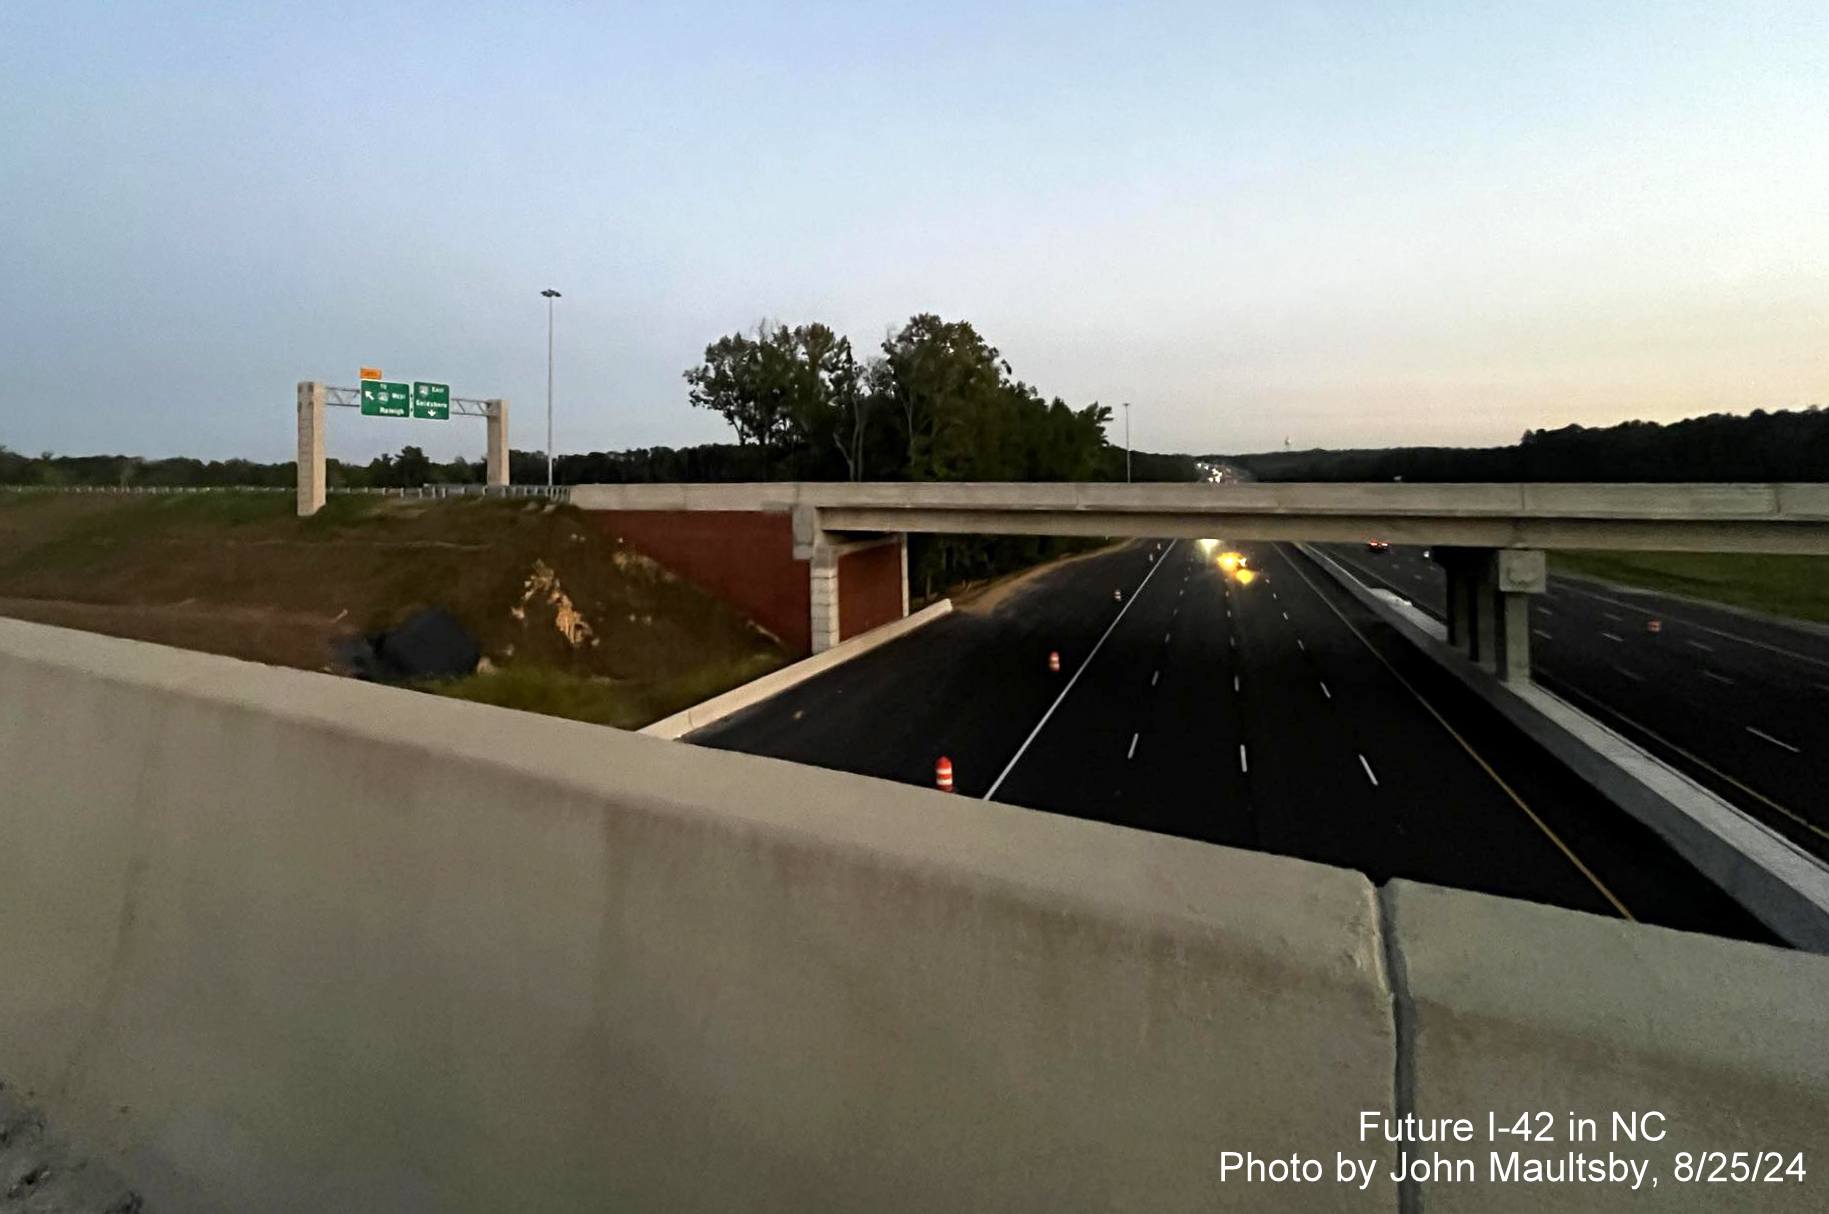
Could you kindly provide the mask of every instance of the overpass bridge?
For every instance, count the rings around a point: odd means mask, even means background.
[[[576,486],[571,503],[601,516],[618,534],[746,609],[791,646],[814,652],[907,613],[907,533],[1214,538],[1281,541],[1361,541],[1372,538],[1431,547],[1448,575],[1451,643],[1485,669],[1515,683],[1529,680],[1528,596],[1544,590],[1548,548],[1829,555],[1829,484],[1576,484],[1236,483],[1214,484],[784,482],[773,483]]]

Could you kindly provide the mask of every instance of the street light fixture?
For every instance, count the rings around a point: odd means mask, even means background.
[[[550,492],[554,486],[553,392],[553,301],[561,296],[561,292],[548,288],[540,293],[548,301],[548,373],[547,396],[547,438],[546,443],[548,470],[547,486]]]

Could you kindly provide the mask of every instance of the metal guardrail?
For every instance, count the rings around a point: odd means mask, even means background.
[[[328,494],[338,494],[437,499],[461,497],[551,498],[561,502],[570,500],[570,486],[518,485],[501,486],[429,484],[417,487],[358,487],[334,486],[327,489]],[[41,485],[0,485],[0,492],[138,495],[159,495],[213,493],[264,493],[295,494],[296,488],[289,486],[120,486]]]

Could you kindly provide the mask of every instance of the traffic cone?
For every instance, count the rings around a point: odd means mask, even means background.
[[[941,791],[952,793],[954,789],[953,766],[950,758],[943,756],[937,760],[935,771],[936,787]]]
[[[1661,633],[1661,620],[1653,618],[1647,621],[1647,630],[1652,633]]]
[[[1048,659],[1048,670],[1052,673],[1059,673],[1061,669],[1060,654],[1056,651],[1050,651]]]

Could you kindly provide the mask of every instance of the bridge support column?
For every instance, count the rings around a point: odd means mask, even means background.
[[[828,531],[821,527],[817,508],[797,504],[793,509],[793,556],[809,563],[809,649],[815,654],[831,648],[844,639],[847,625],[854,634],[907,616],[909,608],[907,533],[857,533]],[[840,577],[847,563],[850,571]]]
[[[487,410],[486,486],[506,487],[509,483],[508,403],[505,399],[494,399],[485,402]]]
[[[297,513],[301,518],[313,515],[325,505],[327,492],[325,443],[326,403],[325,384],[314,381],[300,381],[297,386]]]
[[[1438,548],[1433,551],[1433,558],[1444,567],[1447,586],[1447,623],[1449,644],[1488,672],[1509,682],[1527,683],[1530,677],[1528,596],[1542,592],[1546,584],[1546,561],[1542,550]]]
[[[1496,624],[1494,633],[1496,666],[1495,673],[1509,683],[1525,684],[1531,680],[1529,602],[1531,595],[1543,593],[1547,585],[1547,556],[1542,550],[1502,549],[1494,553],[1492,565]]]
[[[840,640],[839,553],[822,535],[810,561],[810,608],[811,612],[810,645],[812,652],[816,654],[836,646]]]

